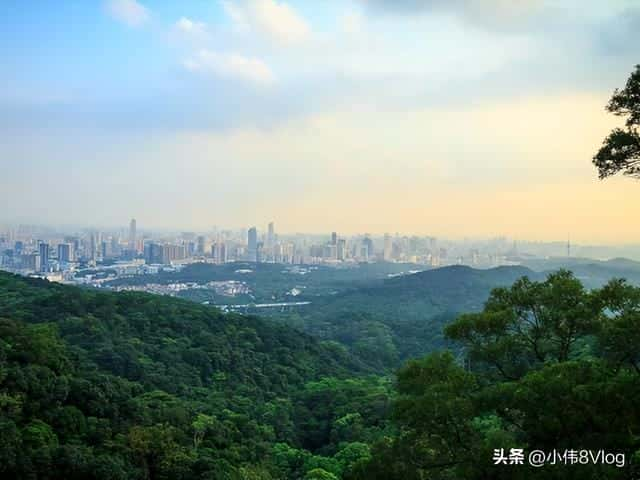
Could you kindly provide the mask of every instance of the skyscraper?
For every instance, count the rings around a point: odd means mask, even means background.
[[[97,236],[95,232],[92,232],[90,235],[88,258],[90,261],[95,262],[97,254],[98,244],[97,240]]]
[[[271,248],[274,246],[275,242],[275,230],[274,223],[270,222],[268,225],[267,248]]]
[[[248,231],[247,237],[248,237],[247,243],[248,245],[248,253],[251,260],[255,261],[257,257],[257,249],[258,245],[257,234],[257,230],[255,227],[251,227]]]
[[[226,246],[224,242],[219,241],[212,244],[211,249],[211,255],[215,263],[219,264],[226,263],[227,259],[227,253]]]
[[[362,245],[367,248],[366,249],[366,254],[364,254],[364,250],[362,255],[360,256],[366,261],[368,261],[370,257],[374,256],[374,247],[373,242],[369,236],[365,236],[365,237],[362,241]]]
[[[67,243],[60,243],[62,244],[58,244],[57,250],[58,254],[58,260],[61,262],[67,262],[67,263],[72,261],[72,256],[71,254],[72,250],[72,245]]]
[[[206,243],[206,238],[201,235],[197,237],[197,244],[196,253],[199,255],[203,256],[205,255]]]
[[[186,258],[186,248],[184,245],[166,244],[161,245],[161,253],[162,259],[161,263],[166,264],[170,264],[177,260],[182,260]]]
[[[132,218],[130,222],[129,231],[129,236],[128,249],[132,251],[136,251],[137,250],[136,239],[136,234],[137,226],[136,219]]]
[[[145,243],[144,250],[144,256],[146,264],[158,264],[162,262],[163,250],[162,245],[152,242],[148,242],[150,243]]]
[[[49,245],[44,242],[39,243],[40,266],[40,272],[47,272],[49,267]]]
[[[387,234],[385,234],[384,238],[383,259],[385,261],[390,261],[392,256],[392,239],[391,235]]]
[[[337,232],[332,232],[331,235],[331,245],[337,245]]]
[[[347,249],[346,244],[346,240],[342,238],[338,240],[337,247],[337,259],[341,261],[345,260],[346,259]]]

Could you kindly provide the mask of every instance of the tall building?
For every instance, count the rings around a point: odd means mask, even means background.
[[[31,254],[24,254],[20,255],[20,264],[22,269],[38,272],[41,271],[40,255],[35,253]]]
[[[118,237],[116,236],[112,236],[110,242],[110,251],[112,256],[116,257],[120,255],[121,254],[121,250]]]
[[[190,241],[186,243],[187,252],[187,256],[189,257],[193,257],[196,252],[196,243]]]
[[[227,250],[225,242],[215,242],[211,247],[211,255],[215,263],[220,264],[227,262]]]
[[[144,249],[144,256],[146,264],[158,264],[162,263],[162,259],[163,253],[162,245],[152,242],[145,244]]]
[[[366,235],[362,242],[362,246],[366,247],[366,254],[362,252],[361,256],[365,260],[369,260],[374,254],[374,250],[373,241],[367,236]]]
[[[169,264],[177,260],[184,260],[186,257],[186,247],[183,245],[165,244],[161,246],[162,250],[162,264]]]
[[[132,251],[137,251],[136,237],[137,233],[136,231],[137,229],[137,223],[135,218],[132,218],[130,222],[129,229],[129,234],[128,249]]]
[[[50,248],[48,243],[42,242],[39,245],[40,267],[40,272],[47,272],[49,268],[49,252]]]
[[[384,238],[383,259],[385,261],[390,261],[392,258],[392,247],[393,249],[392,239],[391,235],[387,234],[385,234]]]
[[[90,235],[88,258],[91,261],[95,261],[97,256],[98,245],[97,236],[95,232],[92,232]]]
[[[72,261],[72,245],[67,243],[58,244],[57,251],[58,257],[58,261],[68,263]]]
[[[368,261],[369,257],[369,253],[368,244],[363,242],[361,245],[359,256],[361,261]]]
[[[347,253],[346,240],[344,239],[339,239],[337,245],[337,259],[341,261],[343,261],[346,259]]]
[[[196,253],[201,256],[205,256],[205,245],[206,241],[205,237],[201,235],[197,237],[197,244]]]
[[[251,227],[248,231],[247,235],[248,253],[251,260],[254,261],[257,259],[258,243],[257,230],[255,227]]]
[[[67,243],[71,245],[71,251],[70,255],[71,261],[76,261],[76,257],[79,253],[81,245],[80,240],[78,237],[70,236],[65,236],[64,239],[64,243]]]
[[[276,240],[275,239],[275,231],[274,222],[270,222],[268,225],[267,248],[272,248],[274,245]]]

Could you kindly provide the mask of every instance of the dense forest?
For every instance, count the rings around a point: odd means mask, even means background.
[[[381,371],[393,371],[405,361],[439,349],[457,347],[444,336],[443,328],[460,313],[480,310],[493,287],[511,285],[518,278],[525,275],[534,278],[544,278],[543,275],[523,267],[501,267],[483,270],[462,266],[450,266],[368,283],[337,294],[316,299],[313,303],[287,315],[278,315],[279,320],[321,339],[337,341],[366,362]]]
[[[549,273],[568,266],[587,288],[600,288],[612,278],[626,278],[631,284],[640,285],[640,263],[624,259],[600,260],[576,258],[531,259],[523,266],[506,266],[488,269],[476,269],[465,266],[450,266],[407,274],[416,265],[406,264],[362,264],[348,268],[335,268],[323,266],[304,267],[299,270],[282,265],[253,263],[231,263],[223,265],[193,264],[180,271],[121,278],[110,285],[143,285],[147,283],[195,282],[201,285],[211,281],[241,280],[249,285],[254,298],[247,295],[236,297],[214,296],[206,288],[181,291],[178,296],[199,302],[206,300],[223,304],[283,301],[306,301],[310,304],[287,309],[243,308],[242,313],[255,313],[293,327],[323,341],[337,342],[377,372],[390,375],[406,361],[440,349],[459,351],[460,346],[444,336],[444,327],[462,313],[480,311],[493,288],[511,285],[518,278],[526,276],[533,280],[542,280]],[[294,287],[300,292],[294,297],[285,295]]]
[[[466,353],[462,363],[448,352],[436,352],[422,359],[409,361],[397,374],[397,393],[392,411],[396,433],[394,437],[381,439],[373,449],[372,459],[357,477],[363,479],[605,479],[638,479],[640,454],[640,408],[637,402],[640,388],[640,290],[621,280],[613,280],[600,289],[589,291],[569,271],[558,271],[539,283],[522,277],[510,287],[494,289],[481,312],[462,315],[444,329],[446,336],[462,345]],[[514,447],[525,452],[524,464],[494,461],[497,450],[509,452]],[[537,467],[527,465],[526,453],[539,450],[556,460]],[[614,464],[589,460],[588,451],[609,453],[625,459]]]
[[[134,293],[100,293],[0,273],[0,468],[4,478],[152,479],[205,478],[299,478],[320,468],[338,477],[370,454],[367,445],[387,428],[386,412],[390,401],[389,380],[372,376],[367,367],[336,344],[321,344],[305,334],[252,317],[218,313],[215,309],[172,298]]]
[[[181,297],[199,302],[208,301],[224,304],[284,301],[305,301],[310,303],[284,312],[277,309],[258,309],[246,308],[241,311],[258,313],[300,330],[324,341],[337,342],[377,371],[390,373],[407,360],[440,348],[453,347],[443,336],[443,326],[455,318],[458,313],[480,310],[492,287],[509,285],[524,274],[532,278],[544,278],[542,274],[523,267],[502,267],[484,270],[461,266],[452,266],[406,274],[417,265],[388,263],[361,264],[347,268],[335,268],[324,266],[305,267],[303,275],[283,265],[254,263],[231,263],[223,265],[192,264],[177,272],[165,272],[155,275],[134,276],[108,282],[108,286],[141,285],[148,283],[167,283],[192,282],[203,284],[212,281],[243,281],[251,288],[252,296],[225,297],[212,295],[209,290],[196,289],[179,292]],[[296,297],[286,296],[293,287],[300,292]]]
[[[394,375],[388,377],[366,356],[332,341],[321,341],[270,319],[220,313],[215,309],[179,299],[135,293],[105,293],[52,284],[39,280],[0,273],[0,473],[3,478],[30,479],[350,479],[637,478],[640,453],[640,408],[636,405],[640,390],[640,289],[616,279],[599,289],[589,291],[570,272],[560,271],[538,281],[523,277],[508,286],[493,289],[480,311],[459,315],[443,329],[447,343],[455,347],[454,352],[436,351],[423,358],[410,360]],[[495,449],[588,450],[625,454],[625,467],[603,463],[543,466],[494,465]]]

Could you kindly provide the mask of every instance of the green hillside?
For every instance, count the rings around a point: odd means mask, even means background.
[[[385,356],[384,344],[351,344],[353,355],[337,343],[319,341],[296,330],[255,317],[222,314],[212,308],[177,299],[143,294],[101,293],[0,273],[0,479],[157,479],[305,480],[546,478],[561,479],[637,478],[640,455],[638,397],[640,390],[638,353],[640,290],[618,279],[597,290],[589,290],[567,270],[555,273],[540,281],[522,278],[509,285],[510,278],[524,270],[507,268],[488,271],[454,268],[390,280],[374,288],[368,298],[382,309],[382,291],[390,301],[443,297],[447,302],[478,294],[494,282],[506,282],[506,286],[493,289],[481,309],[459,315],[443,329],[448,343],[457,349],[407,361],[394,380],[369,374],[373,358]],[[495,448],[509,452],[511,448],[569,451],[602,449],[611,461],[548,466],[537,468],[524,465],[494,465]],[[331,326],[367,323],[350,312]]]
[[[283,317],[287,323],[320,338],[337,341],[348,346],[359,358],[381,369],[397,367],[401,361],[449,346],[443,334],[443,328],[461,312],[481,310],[493,287],[508,286],[521,276],[528,276],[534,279],[543,276],[524,267],[501,267],[483,270],[462,266],[452,266],[392,278],[362,286],[340,294],[324,297],[290,315]]]
[[[321,465],[338,476],[368,452],[366,442],[383,430],[389,389],[387,380],[366,376],[367,369],[337,345],[323,344],[304,334],[251,316],[225,315],[209,307],[167,297],[129,293],[100,293],[0,273],[0,475],[4,478],[152,479],[229,478],[291,478]]]
[[[359,480],[420,480],[424,479],[505,480],[606,480],[638,478],[640,471],[640,410],[637,399],[640,392],[640,289],[620,280],[612,280],[600,289],[589,290],[570,272],[563,270],[549,275],[544,281],[518,280],[512,286],[494,289],[481,312],[463,314],[445,328],[445,336],[463,347],[463,354],[457,358],[449,352],[435,352],[421,359],[409,360],[397,373],[397,393],[392,411],[397,433],[379,440],[372,450],[372,459],[352,477]]]

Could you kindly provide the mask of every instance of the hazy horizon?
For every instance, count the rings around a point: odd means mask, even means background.
[[[614,88],[622,87],[638,59],[636,45],[640,44],[640,7],[635,1],[588,2],[543,0],[474,2],[357,0],[324,2],[260,0],[163,2],[112,0],[76,3],[7,2],[0,24],[0,77],[5,87],[0,96],[0,189],[5,193],[0,223],[122,225],[135,216],[142,227],[200,231],[213,225],[264,226],[273,218],[282,232],[411,233],[452,238],[506,236],[519,239],[571,242],[615,245],[640,243],[637,219],[640,203],[640,183],[625,177],[600,181],[590,160],[611,128],[621,121],[603,110]]]

